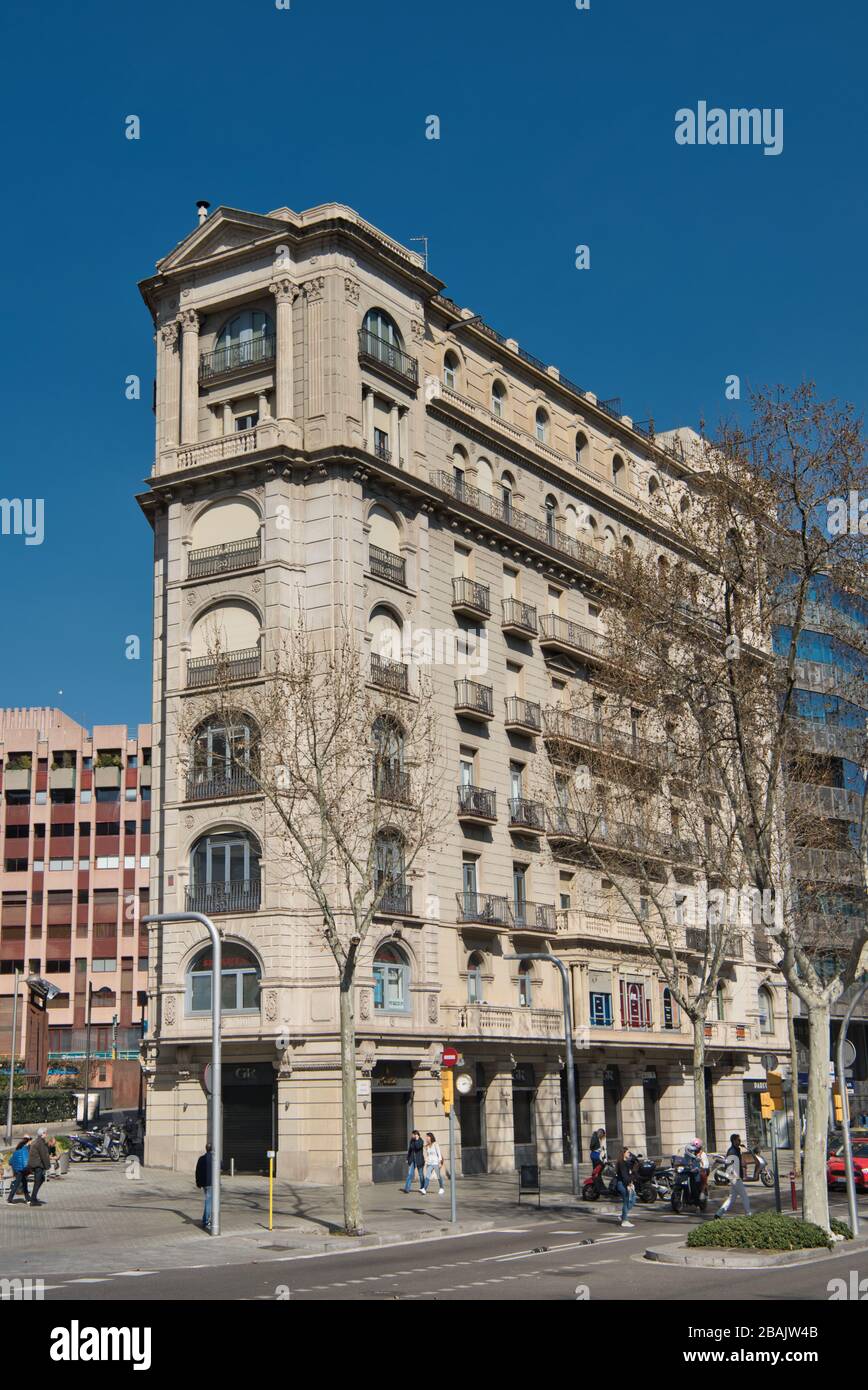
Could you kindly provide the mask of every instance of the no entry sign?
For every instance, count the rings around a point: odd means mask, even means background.
[[[452,1068],[458,1063],[458,1052],[453,1046],[444,1046],[442,1051],[441,1062],[441,1066]]]

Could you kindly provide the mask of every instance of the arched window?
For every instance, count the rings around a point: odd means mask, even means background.
[[[363,329],[371,337],[384,345],[403,350],[403,341],[400,333],[393,319],[378,307],[368,311],[364,318]]]
[[[518,1002],[520,1007],[530,1008],[532,1004],[533,985],[532,976],[532,964],[527,961],[521,961],[518,970]]]
[[[555,538],[556,530],[557,502],[551,494],[545,498],[546,530],[548,542],[553,543]]]
[[[459,360],[457,356],[452,350],[446,352],[444,359],[444,384],[451,389],[457,389],[458,382]]]
[[[507,393],[504,384],[499,380],[495,380],[491,389],[491,408],[494,415],[500,418],[505,416]]]
[[[190,638],[190,656],[187,667],[187,686],[199,687],[213,683],[223,674],[229,679],[249,678],[259,673],[261,658],[261,627],[259,615],[243,601],[227,600],[207,610],[194,621]]]
[[[199,514],[192,526],[190,564],[188,578],[202,577],[256,562],[259,556],[259,538],[260,516],[255,506],[245,498],[229,498],[213,503]],[[206,555],[197,555],[201,551],[205,551]]]
[[[653,497],[659,489],[659,481],[655,475],[651,475],[648,482],[648,493],[649,497]]]
[[[224,371],[249,365],[266,360],[272,356],[274,351],[274,338],[272,321],[268,314],[259,310],[247,310],[237,315],[222,328],[216,343],[217,356],[214,364],[217,370]]]
[[[570,503],[565,506],[564,517],[564,521],[566,533],[572,540],[578,538],[580,526],[579,515],[575,507]]]
[[[376,855],[374,891],[379,895],[378,912],[391,915],[409,915],[411,910],[411,888],[405,881],[405,857],[403,840],[397,831],[388,830],[378,833],[375,851]]]
[[[456,446],[453,451],[452,459],[453,471],[453,479],[456,497],[461,498],[464,494],[466,483],[466,470],[468,461],[466,453],[460,446]]]
[[[512,513],[514,480],[509,473],[504,472],[501,476],[500,483],[502,507],[503,505],[504,520],[509,521]]]
[[[614,485],[623,490],[626,486],[626,467],[623,458],[617,454],[612,458],[612,476]]]
[[[589,462],[589,447],[587,437],[583,432],[579,431],[576,435],[575,440],[575,457],[577,463],[587,467]]]
[[[410,967],[406,957],[400,949],[391,943],[385,943],[377,949],[374,958],[373,970],[374,980],[374,1010],[381,1012],[408,1012],[410,1008]]]
[[[192,768],[187,787],[187,800],[196,800],[242,794],[258,790],[258,731],[252,720],[241,719],[231,725],[216,716],[201,725],[194,738],[192,753]]]
[[[483,1002],[483,990],[482,973],[484,961],[480,952],[473,952],[468,959],[467,976],[467,1003],[472,1004],[478,1004]]]
[[[616,547],[616,537],[612,528],[607,525],[604,529],[602,539],[602,547],[605,554],[612,554]]]
[[[663,1026],[665,1030],[672,1030],[676,1028],[677,1022],[676,1005],[670,988],[668,986],[663,989],[662,997],[663,1009]]]
[[[535,432],[536,438],[539,442],[546,443],[548,439],[549,427],[549,418],[547,412],[541,407],[537,409],[535,416]]]
[[[239,829],[206,834],[194,843],[190,866],[190,886],[187,892],[187,910],[208,913],[256,911],[260,903],[260,850],[257,841],[249,832]]]
[[[762,986],[758,991],[759,1027],[761,1034],[770,1034],[774,1032],[774,1004],[771,992],[766,986]]]
[[[726,1018],[726,995],[725,988],[722,982],[719,982],[716,988],[714,1006],[717,1022],[724,1022]]]
[[[680,514],[685,515],[689,512],[691,505],[691,499],[686,493],[681,499],[679,505]]]
[[[380,715],[375,720],[372,727],[373,752],[372,757],[373,784],[375,794],[389,801],[407,801],[408,779],[405,769],[405,743],[404,732],[396,720],[387,715]]]
[[[369,630],[372,638],[371,645],[372,653],[381,660],[400,662],[402,657],[402,626],[400,621],[390,609],[379,604],[372,612],[369,622]]]
[[[628,535],[624,535],[622,538],[622,546],[625,551],[633,551],[633,543],[632,538]]]
[[[488,497],[492,497],[494,492],[494,480],[493,471],[490,463],[485,457],[481,457],[476,460],[476,484],[480,492],[484,493]]]
[[[259,1011],[260,969],[258,962],[250,951],[232,942],[224,942],[221,963],[221,1013],[255,1013]],[[212,1007],[213,960],[212,948],[209,944],[197,954],[187,971],[186,990],[186,1011],[188,1015],[210,1014]]]

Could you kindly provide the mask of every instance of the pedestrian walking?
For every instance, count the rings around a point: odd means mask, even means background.
[[[442,1153],[433,1133],[429,1131],[426,1136],[427,1142],[424,1153],[425,1163],[425,1173],[424,1182],[421,1190],[423,1195],[427,1195],[428,1188],[432,1177],[436,1172],[439,1189],[439,1195],[443,1195],[445,1190],[442,1179],[441,1168],[443,1161]]]
[[[196,1187],[204,1192],[204,1206],[202,1224],[203,1230],[210,1230],[212,1217],[213,1161],[212,1147],[211,1143],[207,1143],[205,1152],[198,1159],[195,1172]]]
[[[625,1146],[620,1149],[619,1156],[616,1162],[616,1191],[622,1196],[622,1206],[620,1224],[622,1228],[633,1229],[635,1224],[629,1221],[629,1214],[636,1201],[636,1194],[633,1176],[636,1160],[629,1147]]]
[[[33,1175],[34,1179],[33,1186],[28,1203],[31,1207],[45,1204],[38,1199],[38,1194],[44,1182],[51,1163],[51,1154],[47,1137],[47,1131],[46,1127],[39,1127],[36,1133],[36,1138],[30,1143],[28,1157],[27,1172]]]
[[[407,1162],[408,1168],[406,1181],[403,1191],[408,1194],[411,1188],[414,1174],[418,1173],[420,1188],[424,1190],[424,1183],[425,1145],[419,1130],[413,1129],[410,1139],[407,1154]]]
[[[605,1128],[601,1126],[599,1129],[595,1130],[591,1137],[590,1144],[590,1156],[593,1167],[601,1166],[606,1158],[606,1151],[605,1147],[606,1139],[606,1133]]]
[[[749,1196],[743,1180],[744,1176],[741,1141],[739,1134],[732,1134],[730,1138],[730,1145],[725,1157],[725,1171],[730,1183],[730,1193],[715,1214],[715,1218],[722,1217],[728,1212],[735,1197],[739,1197],[743,1205],[745,1214],[750,1217],[751,1213]]]
[[[19,1189],[23,1190],[25,1203],[29,1202],[28,1179],[29,1146],[31,1141],[31,1136],[24,1136],[17,1145],[11,1156],[10,1163],[13,1179],[7,1199],[9,1203],[13,1202]]]

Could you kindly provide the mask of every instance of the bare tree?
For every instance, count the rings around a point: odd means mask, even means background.
[[[196,758],[195,731],[205,712],[224,727],[231,766],[265,796],[268,871],[292,892],[294,920],[320,920],[317,933],[334,958],[338,986],[342,1107],[342,1174],[345,1229],[349,1235],[363,1233],[358,1160],[355,991],[357,968],[376,916],[404,916],[411,910],[410,870],[434,847],[448,804],[442,794],[442,765],[434,718],[430,681],[424,669],[415,671],[412,690],[406,684],[406,667],[383,660],[381,684],[367,682],[359,635],[342,614],[333,627],[313,631],[300,611],[260,686],[250,691],[231,681],[231,667],[218,645],[213,652],[215,688],[206,703],[189,704],[185,712],[182,742]],[[252,723],[257,733],[252,747],[233,738],[232,730]]]
[[[825,1177],[830,1010],[865,967],[867,945],[865,804],[857,832],[825,844],[822,818],[811,812],[811,796],[796,790],[798,780],[813,785],[825,779],[810,776],[811,711],[800,693],[811,680],[806,634],[817,621],[828,630],[832,658],[840,652],[852,703],[828,695],[827,717],[866,706],[868,616],[865,563],[868,516],[853,526],[861,502],[868,511],[868,490],[861,427],[849,407],[820,401],[810,383],[791,391],[780,388],[754,394],[751,430],[725,425],[713,441],[695,439],[669,470],[660,469],[649,504],[651,545],[622,556],[608,614],[612,639],[664,725],[669,720],[712,771],[744,864],[747,883],[764,905],[766,947],[807,1015],[810,1055],[804,1160],[805,1215],[828,1229],[828,1201]],[[832,889],[847,881],[852,914],[834,910]]]

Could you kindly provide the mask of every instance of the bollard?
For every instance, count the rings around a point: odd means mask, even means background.
[[[798,1208],[795,1170],[790,1170],[789,1174],[791,1190],[791,1198],[792,1210],[795,1212]]]

